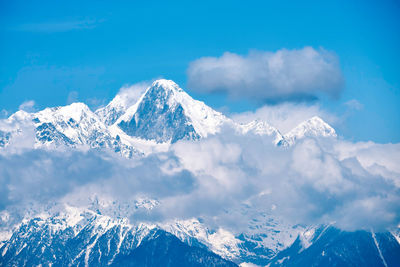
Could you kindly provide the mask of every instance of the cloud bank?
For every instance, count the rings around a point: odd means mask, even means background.
[[[124,215],[135,221],[161,222],[172,219],[202,218],[205,223],[238,232],[244,229],[258,211],[266,213],[294,224],[315,224],[336,222],[336,226],[346,229],[388,229],[396,226],[400,220],[400,170],[396,161],[400,156],[400,144],[351,143],[347,142],[308,138],[287,149],[275,147],[269,138],[257,136],[240,136],[227,131],[219,135],[193,142],[182,141],[173,145],[169,151],[131,160],[122,158],[112,152],[92,150],[87,151],[73,150],[61,151],[57,150],[23,149],[0,152],[0,213],[5,211],[12,216],[21,216],[29,205],[45,206],[55,202],[64,202],[70,205],[90,205],[94,195],[102,199],[109,199],[111,203],[129,203],[140,197],[158,200],[159,205],[151,210],[131,210]],[[243,213],[243,207],[250,211]]]
[[[301,49],[293,50],[282,49],[275,52],[253,51],[244,56],[233,53],[227,52],[220,57],[204,57],[191,62],[187,71],[189,88],[202,92],[223,92],[234,98],[246,98],[255,102],[277,102],[290,100],[294,101],[315,99],[322,94],[326,94],[335,97],[339,95],[344,82],[337,56],[332,52],[322,49],[315,49],[311,47],[305,47]]]

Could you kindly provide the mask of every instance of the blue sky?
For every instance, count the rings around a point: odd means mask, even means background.
[[[220,57],[226,52],[245,55],[254,50],[263,51],[276,51],[282,49],[301,49],[306,46],[325,49],[336,54],[340,61],[340,66],[344,79],[344,87],[339,97],[322,96],[316,103],[328,111],[346,117],[345,122],[337,126],[339,133],[347,139],[380,142],[400,142],[400,36],[400,4],[395,1],[299,1],[199,1],[164,2],[108,1],[67,1],[63,2],[41,1],[0,1],[0,110],[15,112],[21,103],[28,100],[34,100],[38,109],[48,106],[64,105],[73,100],[83,101],[94,107],[107,102],[116,94],[121,86],[159,77],[170,78],[186,89],[188,65],[200,57]],[[248,101],[232,100],[221,94],[213,95],[192,91],[188,88],[190,94],[216,108],[236,112],[257,109],[259,105]],[[361,103],[350,111],[346,103]]]

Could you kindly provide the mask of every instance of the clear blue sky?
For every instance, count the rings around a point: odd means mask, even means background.
[[[189,62],[204,56],[220,56],[227,51],[245,55],[250,50],[275,51],[282,48],[293,49],[309,46],[334,51],[339,57],[346,85],[339,99],[320,99],[321,107],[342,115],[346,101],[357,99],[364,107],[348,115],[346,122],[338,131],[350,140],[372,140],[378,142],[400,142],[400,5],[398,1],[185,1],[174,2],[160,1],[12,1],[0,0],[0,108],[14,113],[23,101],[34,99],[38,109],[48,106],[66,105],[69,94],[79,100],[94,105],[110,100],[122,85],[162,77],[174,80],[185,89],[187,80],[186,72]],[[248,103],[233,102],[222,97],[195,94],[189,90],[191,94],[216,108],[227,105],[232,112],[258,108]]]

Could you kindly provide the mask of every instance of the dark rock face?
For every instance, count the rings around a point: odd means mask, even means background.
[[[72,141],[66,136],[62,133],[57,130],[52,123],[43,123],[36,127],[36,136],[37,140],[43,143],[49,142],[53,142],[57,144],[70,145],[71,145],[75,142]]]
[[[164,231],[160,230],[153,233],[144,240],[138,247],[127,254],[117,256],[113,264],[116,266],[194,266],[237,266],[233,263],[223,259],[219,256],[203,248],[197,247],[192,247],[182,242],[176,237]]]
[[[236,266],[235,264],[220,257],[203,246],[190,246],[171,234],[159,229],[135,229],[122,225],[117,225],[103,230],[90,222],[96,218],[94,217],[82,226],[69,227],[58,229],[54,226],[61,225],[62,221],[53,217],[45,221],[38,218],[21,225],[13,234],[9,240],[0,245],[0,266],[37,266],[41,264],[45,266],[150,266]]]

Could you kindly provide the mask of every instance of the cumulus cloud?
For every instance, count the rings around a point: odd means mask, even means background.
[[[27,112],[34,112],[35,110],[34,105],[35,107],[35,101],[33,100],[28,100],[24,102],[19,106],[19,110],[23,110]]]
[[[155,222],[172,219],[186,219],[199,216],[206,224],[226,228],[238,233],[251,221],[258,212],[266,213],[291,223],[314,224],[335,222],[338,227],[351,230],[362,228],[386,229],[397,225],[400,220],[400,170],[396,161],[400,156],[400,144],[355,143],[308,138],[289,148],[284,149],[274,146],[268,137],[254,136],[241,136],[228,131],[221,134],[194,142],[184,141],[173,144],[169,151],[131,160],[106,151],[52,150],[26,150],[18,153],[0,152],[0,209],[12,213],[31,203],[43,205],[53,202],[66,202],[72,205],[89,205],[95,195],[103,199],[110,199],[110,203],[129,203],[140,197],[156,199],[160,204],[151,210],[129,209],[125,215],[132,220],[143,220]],[[243,207],[247,207],[247,212],[242,212]]]
[[[235,98],[246,98],[256,102],[270,101],[275,102],[290,100],[310,100],[315,99],[322,94],[327,94],[335,98],[339,95],[344,82],[337,56],[332,52],[322,49],[315,49],[311,47],[303,47],[305,48],[292,50],[282,49],[275,52],[253,51],[245,56],[227,52],[220,57],[204,57],[191,62],[187,71],[189,85],[191,89],[203,92],[224,92]]]
[[[140,97],[151,84],[154,81],[145,81],[137,83],[128,85],[128,84],[123,86],[119,91],[117,95],[118,96],[119,96],[126,101],[126,106],[130,106],[134,104],[138,101]]]
[[[339,118],[331,113],[324,110],[317,104],[313,105],[307,105],[303,103],[289,103],[287,102],[276,105],[265,105],[261,107],[254,111],[244,112],[240,113],[232,114],[232,118],[236,121],[244,123],[247,123],[253,120],[259,120],[266,121],[284,134],[288,132],[302,122],[314,116],[319,116],[325,121],[332,125],[334,125],[339,122]]]

